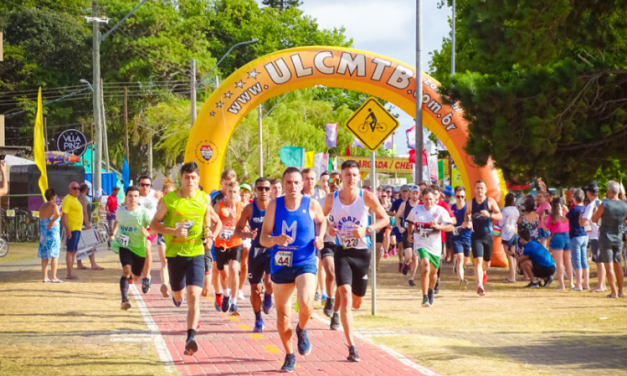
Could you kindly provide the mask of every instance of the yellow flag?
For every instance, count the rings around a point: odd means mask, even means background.
[[[314,162],[315,152],[311,151],[307,151],[305,154],[305,168],[313,168],[314,166]]]
[[[36,118],[34,130],[34,144],[33,151],[35,162],[40,171],[41,175],[39,182],[39,187],[45,203],[45,192],[48,188],[48,181],[47,176],[45,155],[43,125],[43,113],[41,93],[41,88],[39,88]]]

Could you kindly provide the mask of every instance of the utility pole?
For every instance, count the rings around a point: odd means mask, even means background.
[[[416,108],[415,127],[415,184],[422,180],[423,170],[422,160],[423,144],[422,102],[423,97],[422,80],[421,54],[422,44],[421,9],[421,0],[416,0],[416,73],[415,104]]]
[[[190,97],[191,105],[191,124],[192,128],[196,119],[196,63],[195,59],[192,59],[190,68],[191,82],[190,81],[191,89]]]
[[[101,179],[102,153],[102,134],[100,117],[101,113],[100,92],[101,94],[100,83],[100,30],[98,16],[98,5],[96,1],[92,1],[93,48],[93,80],[94,114],[94,132],[96,137],[94,145],[95,149],[95,160],[92,159],[93,193],[94,198],[101,195],[102,186]]]
[[[47,117],[43,117],[44,132],[45,142],[45,151],[47,152],[49,151],[48,146],[48,142],[47,127]]]
[[[455,73],[455,36],[456,26],[455,22],[456,22],[455,16],[456,10],[456,0],[452,0],[452,22],[451,43],[451,75]]]
[[[258,140],[259,144],[258,151],[258,159],[259,167],[258,169],[259,173],[259,177],[263,177],[263,159],[262,138],[262,114],[263,106],[259,104],[258,109]]]
[[[105,172],[110,172],[110,165],[109,152],[108,143],[107,130],[104,104],[103,81],[101,80],[101,89],[100,93],[101,97],[101,106],[102,104],[101,111],[102,111],[101,116],[102,128],[105,153],[106,168]]]
[[[126,86],[124,89],[124,134],[125,136],[124,147],[127,163],[130,167],[129,150],[128,127],[128,91]]]

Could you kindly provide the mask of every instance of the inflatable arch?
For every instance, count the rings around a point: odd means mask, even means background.
[[[219,182],[229,140],[242,120],[250,111],[269,99],[290,91],[321,85],[358,91],[380,98],[395,105],[410,115],[415,113],[415,68],[381,55],[348,48],[317,46],[310,46],[283,50],[258,58],[239,69],[224,81],[205,103],[191,131],[185,154],[185,162],[196,161],[200,168],[201,184],[207,192],[219,188]],[[469,133],[467,123],[463,118],[463,111],[460,107],[444,105],[437,90],[440,83],[422,72],[421,78],[423,87],[423,124],[446,146],[459,170],[464,184],[469,194],[474,194],[474,181],[481,180],[486,182],[489,196],[501,201],[502,186],[497,171],[491,162],[482,168],[474,164],[472,158],[463,150]],[[495,244],[495,249],[500,249],[500,245]]]

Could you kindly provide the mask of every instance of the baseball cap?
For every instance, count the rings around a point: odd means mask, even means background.
[[[598,193],[599,192],[599,188],[597,183],[595,180],[588,185],[585,188],[584,186],[584,191],[589,191],[594,193]]]
[[[412,184],[408,184],[407,186],[407,190],[410,190],[408,191],[413,192],[420,191],[419,187],[416,185]]]
[[[406,184],[405,184],[401,186],[400,191],[405,191],[409,190],[409,186]]]
[[[243,184],[241,184],[240,187],[241,190],[245,190],[249,192],[252,192],[252,189],[250,185],[245,183]]]

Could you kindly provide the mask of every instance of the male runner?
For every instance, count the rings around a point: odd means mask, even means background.
[[[242,248],[243,246],[240,262],[239,284],[238,289],[238,300],[244,300],[243,286],[248,275],[248,262],[249,252],[251,248],[251,239],[247,238],[242,238]],[[252,189],[249,184],[244,183],[240,185],[240,198],[242,209],[249,205],[252,201]]]
[[[499,221],[502,217],[499,207],[495,200],[486,196],[487,191],[487,187],[484,181],[478,180],[475,184],[475,197],[468,201],[466,215],[462,228],[468,228],[471,220],[472,222],[471,247],[475,265],[475,276],[477,280],[477,293],[481,296],[485,295],[485,285],[487,281],[487,270],[489,267],[492,255],[493,247],[492,221]]]
[[[140,192],[139,193],[139,205],[146,209],[151,219],[153,218],[157,210],[158,200],[160,197],[160,192],[156,191],[152,189],[152,179],[146,175],[142,175],[139,179]],[[146,260],[143,272],[144,277],[142,280],[142,291],[146,294],[150,290],[151,284],[150,279],[151,275],[152,257],[152,246],[158,236],[152,231],[151,234],[146,240],[146,249],[147,247]]]
[[[397,228],[402,235],[403,260],[402,273],[406,276],[410,270],[410,276],[408,280],[409,287],[415,287],[416,285],[414,280],[418,265],[418,259],[416,254],[414,253],[412,244],[410,241],[410,235],[407,231],[407,224],[406,219],[412,209],[420,203],[420,192],[418,186],[412,184],[407,185],[407,189],[410,193],[408,200],[402,203],[396,213],[395,219]]]
[[[273,200],[283,195],[283,191],[281,179],[276,178],[270,180],[271,188],[270,195],[270,199]]]
[[[324,246],[321,252],[322,264],[326,274],[325,281],[328,295],[323,312],[326,316],[331,318],[330,325],[331,330],[340,330],[340,319],[339,315],[340,305],[339,293],[334,285],[335,281],[335,254],[337,246],[335,229],[331,225],[332,219],[328,217],[327,231],[324,237]],[[334,171],[330,173],[329,185],[330,195],[338,191],[341,185],[340,172]]]
[[[395,217],[395,223],[399,223],[397,222],[396,215],[399,211],[400,206],[409,199],[409,186],[405,184],[401,186],[400,191],[400,197],[393,202],[389,214],[390,216]],[[396,243],[397,253],[399,258],[399,262],[398,271],[400,274],[403,270],[404,260],[403,244],[402,243],[403,235],[400,231],[398,226],[396,224],[393,229],[393,234],[396,239]]]
[[[221,307],[223,312],[229,311],[232,316],[240,316],[237,307],[237,300],[238,296],[240,264],[242,251],[242,239],[234,235],[236,225],[241,215],[242,209],[241,203],[238,199],[240,190],[239,183],[234,181],[227,184],[227,192],[226,201],[221,201],[214,205],[214,209],[222,222],[222,229],[215,241],[215,246],[216,264],[223,284],[227,286],[223,298]],[[229,270],[224,270],[226,265]]]
[[[351,308],[359,309],[367,290],[368,278],[371,256],[371,238],[376,232],[389,224],[389,217],[373,193],[360,189],[358,185],[360,178],[359,164],[352,160],[346,160],[341,167],[342,189],[327,198],[325,202],[324,213],[331,216],[340,245],[336,248],[335,261],[336,279],[341,302],[340,307],[342,324],[349,347],[349,355],[347,360],[355,362],[360,361],[353,337],[353,324]],[[376,213],[376,222],[369,225],[369,209]]]
[[[120,279],[120,286],[122,301],[121,309],[126,310],[132,307],[128,299],[129,280],[138,281],[143,271],[147,251],[146,244],[146,238],[151,235],[148,230],[151,220],[150,215],[146,209],[139,206],[139,188],[135,186],[130,186],[126,191],[126,205],[117,209],[115,213],[115,219],[109,240],[112,242],[112,249],[115,253],[119,253],[120,262],[123,268],[122,275]]]
[[[316,186],[317,180],[317,172],[312,168],[307,168],[302,171],[303,179],[303,195],[310,197],[320,203],[321,207],[323,206],[327,195],[320,187]],[[321,262],[320,251],[318,251],[318,282],[315,297],[315,301],[323,301],[327,299],[325,288],[325,274]]]
[[[271,266],[270,249],[261,246],[260,241],[260,235],[266,211],[270,200],[269,196],[270,184],[267,178],[261,177],[256,180],[254,189],[258,197],[249,205],[244,208],[236,227],[234,235],[243,239],[252,239],[251,247],[248,259],[248,277],[251,288],[251,293],[250,300],[256,318],[255,323],[254,332],[262,332],[264,326],[261,314],[262,302],[260,295],[262,292],[262,281],[265,288],[263,303],[263,307],[264,313],[269,314],[272,308],[272,295],[273,289],[271,281]],[[249,231],[245,230],[248,226]]]
[[[421,278],[421,286],[423,297],[422,307],[428,307],[434,304],[434,290],[438,279],[437,272],[439,268],[442,255],[443,242],[441,234],[442,231],[450,232],[454,229],[451,218],[447,211],[442,207],[436,204],[436,195],[432,188],[427,187],[422,193],[422,199],[423,205],[419,205],[412,209],[406,220],[408,224],[407,232],[412,235],[413,248],[420,258],[420,262],[422,267]]]
[[[193,355],[198,349],[198,344],[194,338],[200,317],[200,295],[204,284],[205,262],[205,249],[210,250],[213,240],[221,231],[222,223],[213,209],[206,193],[199,189],[199,170],[196,162],[188,162],[181,167],[181,189],[169,193],[159,202],[157,211],[151,223],[151,228],[158,233],[162,233],[166,242],[166,257],[168,261],[168,269],[174,304],[178,307],[183,303],[185,289],[188,297],[187,336],[184,355]],[[203,246],[203,232],[205,237],[205,242]]]
[[[167,269],[167,261],[165,252],[166,250],[166,244],[164,239],[163,234],[158,234],[156,242],[161,265],[160,276],[162,284],[161,283],[160,291],[163,297],[166,298],[170,297],[169,290],[169,277]],[[163,187],[162,191],[164,195],[170,192],[175,190],[175,188],[173,180],[167,177],[162,180]]]
[[[437,207],[439,206],[446,210],[450,217],[453,225],[457,225],[455,216],[451,209],[450,205],[445,201],[443,199],[444,195],[440,186],[434,183],[431,187]],[[446,243],[447,231],[441,231],[442,243],[442,252],[441,259],[444,260],[448,257]],[[434,294],[439,294],[440,288],[440,278],[441,268],[440,270],[441,262],[437,269],[437,279],[434,290]]]
[[[296,330],[298,342],[298,350],[301,355],[309,355],[312,347],[307,335],[306,325],[313,311],[313,303],[316,285],[316,249],[321,249],[323,245],[323,236],[317,235],[326,233],[326,220],[318,202],[302,195],[302,174],[296,167],[289,167],[284,171],[282,183],[285,188],[285,196],[277,198],[269,203],[261,233],[261,246],[272,247],[271,256],[271,270],[277,310],[277,328],[287,355],[280,371],[293,372],[296,361],[291,338],[292,332],[290,323],[291,309],[291,296],[297,287],[297,300],[299,307],[299,320]]]

